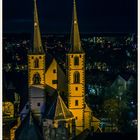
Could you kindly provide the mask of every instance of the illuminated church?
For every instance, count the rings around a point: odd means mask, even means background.
[[[44,51],[42,44],[38,16],[37,9],[36,0],[34,0],[34,31],[33,50],[28,53],[28,77],[29,101],[22,110],[20,114],[21,120],[20,124],[16,131],[15,135],[16,139],[24,140],[25,139],[30,139],[33,137],[30,135],[34,134],[34,139],[39,139],[52,140],[56,139],[58,140],[65,139],[63,140],[71,139],[83,132],[85,129],[91,130],[94,124],[93,119],[92,112],[85,101],[85,53],[81,45],[78,23],[76,8],[76,4],[75,0],[73,4],[73,14],[70,43],[71,43],[71,47],[69,51],[66,55],[67,59],[66,68],[67,66],[66,74],[59,65],[56,59],[51,56],[51,55]],[[63,92],[67,93],[67,104],[65,104],[64,100],[60,97]],[[47,103],[50,102],[50,104]]]

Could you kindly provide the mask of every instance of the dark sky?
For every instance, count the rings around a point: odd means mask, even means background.
[[[77,0],[77,8],[79,24],[80,32],[135,32],[137,29],[137,0]],[[73,0],[37,0],[38,6],[38,11],[39,15],[41,32],[44,33],[56,32],[60,33],[65,32],[69,32],[71,27],[71,22],[72,8]],[[3,0],[3,31],[6,32],[31,32],[33,28],[33,0]]]

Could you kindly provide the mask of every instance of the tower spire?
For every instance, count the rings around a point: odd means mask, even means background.
[[[42,44],[40,31],[38,18],[38,14],[37,9],[36,0],[34,0],[34,35],[33,48],[33,52],[36,53],[43,53],[43,49]]]
[[[71,32],[71,36],[70,40],[71,46],[70,52],[79,53],[79,52],[83,52],[83,50],[81,46],[80,33],[79,32],[78,21],[77,17],[76,4],[76,0],[73,0],[73,14],[72,25]]]

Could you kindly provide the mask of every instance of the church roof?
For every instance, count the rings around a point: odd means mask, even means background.
[[[87,104],[86,102],[85,106],[86,104],[84,111],[87,112],[92,112],[90,108]]]
[[[43,90],[44,88],[44,86],[42,85],[31,85],[30,88],[33,89]]]
[[[78,21],[77,17],[76,4],[75,0],[74,0],[73,7],[73,17],[72,21],[71,36],[70,40],[71,46],[70,53],[82,53],[83,51],[82,47],[81,46],[80,33],[79,32]]]
[[[50,109],[47,115],[47,119],[58,120],[63,120],[73,118],[73,114],[69,111],[64,102],[59,94],[58,95],[56,99]]]
[[[94,116],[92,116],[92,121],[95,122],[99,122],[101,121]]]
[[[43,140],[42,133],[41,134],[41,129],[37,124],[36,122],[35,124],[35,121],[31,113],[31,111],[26,117],[19,127],[16,131],[15,135],[16,139],[21,140],[32,140],[30,139],[39,140]]]
[[[47,71],[54,60],[55,62],[56,60],[57,66],[57,67],[61,67],[60,68],[64,73],[65,75],[66,73],[66,71],[64,67],[61,63],[62,63],[62,59],[61,59],[58,57],[50,55],[52,54],[46,53],[46,61],[44,62],[46,62],[45,66],[46,64],[46,69],[45,70]]]
[[[56,91],[57,90],[52,87],[48,85],[45,85],[45,90],[51,97]]]
[[[53,57],[50,53],[46,52],[45,55],[46,53],[45,57],[46,61],[45,60],[46,64],[45,62],[46,71],[48,69],[53,60]]]

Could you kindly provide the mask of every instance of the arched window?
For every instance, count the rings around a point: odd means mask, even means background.
[[[74,79],[74,83],[80,83],[80,74],[77,70],[75,73],[74,71],[74,78],[73,76]]]
[[[34,67],[37,68],[39,67],[39,59],[37,57],[34,61]]]
[[[41,80],[39,73],[35,73],[37,74],[34,74],[33,79],[33,84],[40,84]]]
[[[79,57],[75,56],[74,59],[74,65],[79,65]]]

